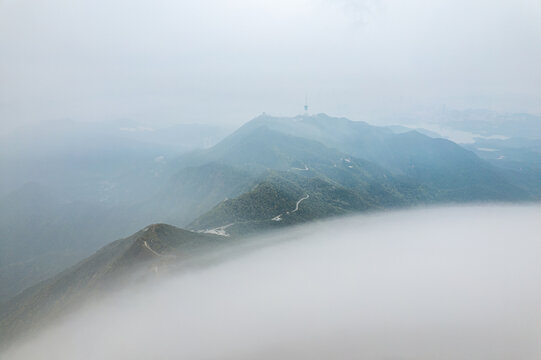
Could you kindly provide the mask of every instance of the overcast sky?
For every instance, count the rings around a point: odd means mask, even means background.
[[[0,120],[6,128],[16,124],[67,118],[86,121],[129,119],[158,124],[198,122],[238,125],[263,112],[280,115],[294,115],[301,112],[306,93],[311,111],[367,120],[394,113],[415,111],[422,107],[485,108],[502,111],[541,112],[541,0],[408,0],[275,0],[253,1],[93,0],[0,0]]]

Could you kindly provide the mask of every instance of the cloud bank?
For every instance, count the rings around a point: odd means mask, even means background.
[[[276,244],[203,270],[199,270],[112,298],[97,306],[77,314],[24,345],[12,350],[6,358],[17,359],[354,359],[538,359],[541,355],[541,293],[540,230],[541,206],[474,206],[468,207],[434,208],[347,218],[302,226],[262,239]]]

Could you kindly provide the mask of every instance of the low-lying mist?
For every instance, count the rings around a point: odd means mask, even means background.
[[[467,207],[433,208],[352,217],[302,226],[267,236],[262,240],[278,242],[208,268],[198,270],[144,287],[128,291],[78,313],[34,339],[5,353],[6,359],[362,359],[541,359],[541,206],[473,206]]]

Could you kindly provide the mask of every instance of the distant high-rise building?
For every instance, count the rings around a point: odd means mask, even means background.
[[[305,95],[305,102],[304,109],[307,114],[308,111],[307,96],[306,97]]]

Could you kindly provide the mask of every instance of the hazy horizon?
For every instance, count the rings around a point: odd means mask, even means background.
[[[482,108],[496,111],[540,113],[541,53],[541,2],[533,0],[505,1],[440,1],[436,2],[385,0],[310,0],[250,2],[245,0],[184,2],[165,0],[156,2],[112,0],[87,3],[62,0],[43,2],[2,0],[0,4],[0,42],[3,52],[0,62],[0,116],[3,128],[67,118],[79,121],[103,121],[130,119],[148,124],[205,123],[236,127],[262,111],[277,115],[293,115],[301,113],[307,95],[311,113],[324,113],[377,123],[383,117],[442,108]]]

